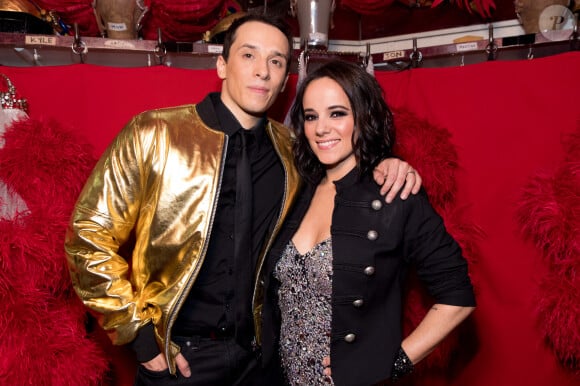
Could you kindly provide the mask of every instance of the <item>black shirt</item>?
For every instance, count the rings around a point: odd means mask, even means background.
[[[219,197],[206,256],[198,277],[183,306],[180,311],[172,332],[173,335],[194,335],[198,332],[222,329],[234,329],[234,305],[236,295],[234,265],[234,219],[235,205],[236,163],[238,158],[240,130],[245,130],[222,102],[219,93],[213,93],[197,105],[197,111],[204,122],[214,129],[223,131],[229,138]],[[269,137],[266,132],[267,120],[265,116],[251,131],[254,137],[250,144],[250,158],[253,184],[252,255],[255,263],[268,233],[280,212],[284,182],[283,168]],[[253,282],[253,276],[246,279]],[[248,308],[248,318],[252,311]]]

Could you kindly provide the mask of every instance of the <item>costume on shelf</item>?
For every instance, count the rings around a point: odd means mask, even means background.
[[[147,5],[142,1],[128,0],[94,0],[92,5],[95,13],[101,36],[113,39],[137,39],[141,26],[142,21],[149,9]]]
[[[3,136],[7,128],[17,121],[27,119],[26,108],[26,100],[17,98],[14,87],[10,79],[2,74],[0,74],[4,79],[7,89],[5,92],[0,92],[0,150],[4,147],[5,142]],[[14,220],[20,214],[26,213],[28,209],[25,202],[20,195],[8,186],[4,181],[0,179],[0,220]]]

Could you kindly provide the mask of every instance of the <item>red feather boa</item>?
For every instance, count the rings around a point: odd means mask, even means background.
[[[474,275],[477,261],[480,255],[478,243],[482,237],[482,231],[467,218],[464,206],[458,203],[456,174],[459,167],[458,156],[455,147],[451,141],[451,134],[448,130],[418,119],[415,115],[408,112],[394,110],[394,117],[396,128],[396,142],[395,153],[403,157],[419,171],[423,179],[423,184],[429,195],[430,202],[443,218],[448,231],[462,247],[464,257],[468,261],[472,282],[477,290],[477,281]],[[427,376],[427,372],[439,372],[455,364],[452,360],[459,352],[464,353],[473,349],[463,338],[460,346],[460,337],[473,335],[471,323],[464,323],[444,340],[431,355],[419,364],[414,380],[421,384],[420,376]],[[408,335],[422,320],[434,301],[419,283],[416,277],[412,276],[410,282],[404,315],[404,335]]]
[[[94,338],[86,332],[87,312],[72,288],[63,248],[65,230],[76,198],[95,162],[91,147],[85,145],[71,132],[64,130],[56,123],[26,119],[13,124],[4,134],[5,146],[0,149],[0,179],[23,198],[30,211],[22,213],[14,220],[0,220],[0,334],[0,378],[5,385],[51,385],[55,386],[82,385],[102,385],[109,367],[105,353]]]
[[[576,132],[570,134],[563,142],[565,155],[563,160],[553,173],[541,172],[531,178],[524,188],[517,212],[517,220],[524,238],[531,240],[541,253],[549,271],[542,279],[540,283],[536,310],[543,334],[552,347],[556,355],[563,364],[574,370],[580,370],[580,150],[580,121]]]

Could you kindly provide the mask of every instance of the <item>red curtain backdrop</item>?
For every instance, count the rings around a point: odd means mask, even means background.
[[[580,129],[580,76],[580,51],[545,58],[508,62],[490,62],[462,67],[431,69],[416,69],[400,72],[377,72],[376,76],[385,90],[388,102],[393,108],[412,112],[421,120],[449,131],[458,156],[457,199],[470,221],[482,231],[483,237],[479,243],[480,255],[473,271],[478,287],[478,307],[472,317],[475,328],[470,344],[475,344],[473,354],[451,377],[433,376],[428,385],[480,386],[545,385],[571,386],[579,384],[578,365],[562,364],[537,313],[538,303],[551,288],[539,285],[550,269],[541,249],[522,235],[521,214],[516,213],[526,186],[540,174],[554,174],[565,158],[566,140]],[[93,146],[98,156],[124,124],[135,114],[150,108],[197,102],[209,91],[220,89],[215,70],[186,70],[160,66],[147,68],[113,68],[81,64],[61,67],[0,67],[0,72],[11,78],[20,96],[28,98],[31,118],[49,117],[81,133]],[[130,354],[123,349],[108,347],[114,360],[114,385],[131,385],[133,366]],[[571,323],[557,334],[578,340],[580,314],[577,306],[559,310]],[[296,79],[294,74],[284,94],[272,111],[274,118],[282,120],[293,98]],[[578,220],[568,229],[577,243],[580,238]],[[579,181],[580,166],[561,178]],[[577,253],[568,259],[578,272],[580,257]],[[578,298],[578,288],[569,287],[572,292],[562,296]]]

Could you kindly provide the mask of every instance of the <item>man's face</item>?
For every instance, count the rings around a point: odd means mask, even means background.
[[[217,65],[218,76],[223,80],[221,94],[221,99],[245,128],[251,128],[263,114],[271,107],[279,93],[283,90],[288,77],[287,73],[288,59],[290,51],[287,38],[281,31],[274,27],[257,21],[244,23],[238,28],[231,49],[227,63],[222,56],[218,56]]]

